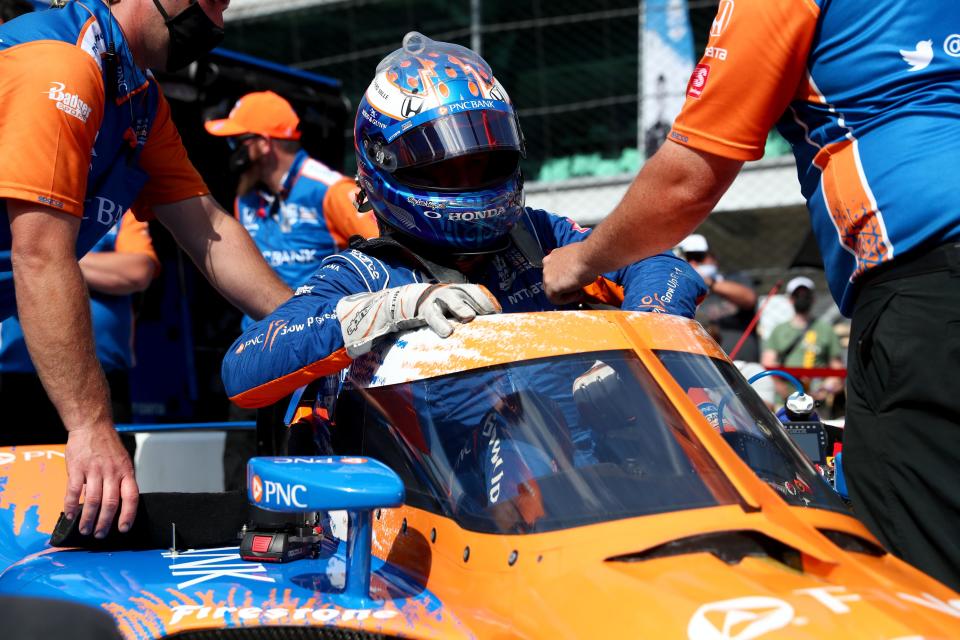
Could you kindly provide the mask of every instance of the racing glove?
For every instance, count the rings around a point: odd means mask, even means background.
[[[375,340],[387,334],[407,329],[428,326],[441,337],[448,337],[454,330],[448,317],[462,323],[469,322],[477,316],[501,312],[501,306],[484,286],[471,284],[417,284],[406,285],[369,293],[356,294],[342,298],[336,306],[336,315],[340,322],[346,351],[350,357],[355,358],[370,351]]]

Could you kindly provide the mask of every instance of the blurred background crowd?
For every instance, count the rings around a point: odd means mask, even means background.
[[[232,0],[223,47],[180,73],[158,75],[191,158],[221,204],[231,212],[238,192],[238,177],[230,171],[231,149],[226,138],[210,136],[203,123],[227,116],[239,97],[254,91],[273,91],[291,104],[299,118],[302,148],[332,170],[353,176],[352,125],[356,107],[378,61],[398,46],[404,34],[415,29],[435,39],[471,46],[488,60],[516,104],[528,146],[523,164],[528,205],[567,215],[584,226],[594,225],[613,209],[642,164],[662,142],[685,96],[689,74],[702,54],[720,0],[600,0],[590,3],[562,0]],[[763,160],[749,164],[698,232],[675,249],[703,275],[711,290],[697,317],[748,375],[762,367],[785,366],[793,370],[843,368],[849,327],[829,296],[788,144],[772,131]],[[135,422],[224,420],[231,414],[218,374],[223,353],[240,331],[241,314],[215,294],[160,225],[150,223],[152,274],[127,291],[137,326],[129,365],[129,419]],[[842,370],[838,376],[808,376],[825,418],[843,416]],[[23,0],[0,0],[0,21],[48,3]],[[767,380],[757,388],[772,406],[784,391]],[[0,355],[0,374],[14,372]]]

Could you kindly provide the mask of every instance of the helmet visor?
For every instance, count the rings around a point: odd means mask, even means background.
[[[518,167],[522,150],[521,138],[513,114],[492,110],[474,110],[447,115],[429,121],[407,132],[387,146],[386,151],[396,159],[396,168],[393,172],[396,179],[410,186],[440,190],[474,190],[503,182],[515,173]]]

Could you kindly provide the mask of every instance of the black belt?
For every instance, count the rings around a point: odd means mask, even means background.
[[[926,250],[921,249],[913,251],[888,263],[873,268],[864,273],[857,281],[858,288],[861,289],[868,285],[883,283],[898,279],[916,276],[955,268],[960,269],[960,242],[951,242]]]

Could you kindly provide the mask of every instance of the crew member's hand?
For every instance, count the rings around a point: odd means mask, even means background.
[[[428,326],[441,337],[447,337],[454,331],[448,317],[465,324],[477,316],[501,312],[500,304],[484,286],[471,284],[422,284],[418,283],[396,287],[376,292],[351,295],[340,300],[335,310],[340,323],[347,354],[354,358],[368,352],[376,339],[390,333],[416,327]]]
[[[553,303],[560,305],[579,301],[582,295],[581,289],[595,280],[599,274],[593,271],[586,263],[583,256],[583,250],[584,242],[577,242],[555,249],[543,258],[543,282],[546,294]]]
[[[75,428],[69,431],[66,449],[66,461],[68,477],[67,490],[64,505],[64,513],[71,519],[81,512],[79,527],[80,533],[86,535],[92,532],[98,538],[104,538],[111,528],[115,514],[120,509],[118,528],[122,533],[128,531],[133,524],[137,508],[139,493],[131,460],[116,431],[110,426]],[[84,495],[84,503],[79,505],[81,489]]]

